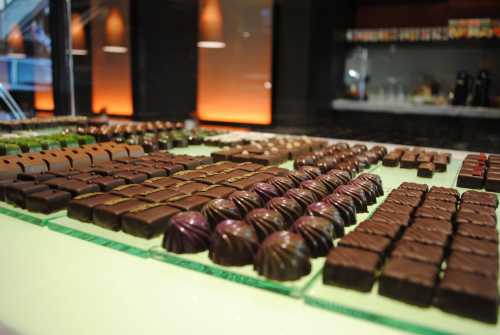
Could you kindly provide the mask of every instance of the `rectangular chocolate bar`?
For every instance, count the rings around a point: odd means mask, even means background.
[[[428,163],[420,163],[418,167],[417,174],[418,177],[428,178],[432,178],[435,171],[435,167],[434,163],[430,162],[426,162]]]
[[[5,186],[5,198],[6,202],[19,207],[25,208],[25,200],[28,195],[33,193],[45,191],[49,189],[47,185],[37,182],[28,181],[24,182],[14,182]]]
[[[496,194],[469,190],[463,193],[461,201],[462,204],[471,204],[491,207],[496,208],[498,207],[498,199]]]
[[[445,234],[449,236],[453,233],[453,228],[452,223],[448,221],[432,219],[424,218],[417,218],[413,221],[412,228],[415,229],[421,229],[435,232],[439,232]]]
[[[462,168],[459,173],[457,181],[457,186],[459,187],[466,188],[479,189],[483,188],[484,180],[485,175],[483,170],[478,170],[466,169]]]
[[[205,190],[208,186],[205,184],[197,182],[191,181],[186,181],[180,183],[176,185],[174,189],[179,192],[187,195],[195,193],[201,191]]]
[[[469,224],[464,223],[458,226],[456,234],[460,236],[482,240],[490,241],[498,244],[498,233],[496,229],[492,227]]]
[[[355,231],[359,231],[363,233],[381,236],[388,238],[392,240],[396,239],[400,234],[402,230],[402,226],[388,223],[381,221],[365,220],[356,227]]]
[[[58,189],[69,192],[71,193],[73,197],[87,193],[92,193],[100,191],[100,189],[98,185],[76,180],[69,179],[67,182],[59,185]]]
[[[128,184],[126,185],[120,186],[112,190],[111,193],[112,194],[118,195],[122,197],[134,197],[140,195],[140,194],[145,192],[152,191],[154,188],[150,186],[143,184]]]
[[[47,214],[51,213],[56,212],[65,208],[72,197],[71,193],[65,191],[50,189],[44,191],[33,193],[28,195],[25,200],[26,208],[30,211]]]
[[[135,209],[122,216],[122,230],[127,233],[135,236],[149,239],[160,235],[164,233],[168,225],[168,220],[181,210],[162,204],[149,204]]]
[[[457,202],[457,198],[453,195],[450,195],[442,193],[435,193],[437,192],[432,193],[428,192],[425,199],[428,200],[434,200],[444,202],[448,202],[454,204],[458,203]]]
[[[392,203],[405,206],[410,206],[414,208],[418,207],[421,201],[421,199],[416,197],[412,197],[396,195],[391,195],[386,198],[386,199],[384,203]]]
[[[104,192],[110,191],[115,188],[125,185],[125,180],[121,178],[117,178],[113,176],[99,176],[101,177],[97,177],[90,180],[90,183],[98,185],[101,191],[106,191]]]
[[[495,279],[499,278],[498,277],[498,259],[491,257],[486,257],[465,252],[453,251],[447,261],[447,269],[471,273]]]
[[[486,206],[477,205],[465,203],[460,204],[460,212],[474,213],[492,216],[496,219],[496,213],[495,208]]]
[[[400,184],[399,189],[411,190],[423,192],[427,192],[428,190],[428,185],[424,184],[409,182],[404,182]]]
[[[338,243],[338,246],[349,247],[374,252],[382,256],[384,256],[389,249],[391,244],[391,240],[385,237],[379,236],[363,233],[359,231],[354,231],[342,237]]]
[[[186,195],[170,199],[167,204],[173,207],[179,208],[184,211],[196,211],[201,209],[207,202],[212,199],[207,197],[202,196],[192,195]]]
[[[394,203],[389,202],[385,202],[377,208],[377,211],[393,213],[396,213],[410,216],[412,215],[414,211],[414,207],[411,206],[401,205]]]
[[[341,247],[338,247],[331,250],[327,257],[323,271],[323,283],[326,285],[336,285],[365,292],[371,291],[375,279],[376,271],[380,262],[380,256],[376,253],[358,249]]]
[[[498,261],[498,246],[496,243],[485,240],[479,240],[474,238],[470,238],[457,235],[453,239],[453,241],[450,248],[452,252],[456,251],[465,252],[485,257],[490,257],[494,258]]]
[[[432,186],[429,191],[429,194],[433,194],[437,193],[444,194],[450,196],[450,195],[455,197],[457,199],[461,198],[460,197],[459,191],[453,188],[445,187]]]
[[[207,174],[206,172],[198,170],[185,170],[187,171],[182,171],[178,172],[173,175],[172,174],[172,178],[178,179],[184,181],[189,181],[202,178],[206,176]]]
[[[178,179],[170,177],[157,177],[155,178],[147,179],[147,180],[142,183],[148,187],[163,188],[174,186],[181,183],[182,181]]]
[[[405,240],[400,240],[396,245],[394,249],[391,254],[391,258],[404,258],[409,259],[413,261],[421,262],[431,264],[439,268],[442,261],[444,257],[444,250],[442,247],[419,243]]]
[[[431,199],[427,199],[423,202],[421,207],[425,208],[436,209],[434,210],[444,211],[452,213],[456,213],[456,204],[451,202],[447,202],[436,200]]]
[[[447,246],[449,238],[449,235],[438,231],[434,231],[416,228],[412,226],[405,231],[402,237],[402,240],[437,246],[443,248]]]
[[[416,210],[415,214],[415,218],[424,218],[442,220],[451,222],[452,219],[454,214],[447,211],[445,211],[437,209],[425,207],[421,207]]]
[[[379,294],[391,298],[419,306],[425,307],[431,304],[435,286],[439,271],[439,269],[434,265],[418,262],[404,258],[391,258],[384,268],[381,275],[379,285]]]
[[[497,280],[480,276],[476,274],[459,271],[447,270],[444,277],[441,281],[437,295],[437,300],[436,305],[444,311],[489,323],[496,324],[498,319],[498,291]]]
[[[115,195],[108,193],[97,192],[95,193],[85,194],[74,198],[68,203],[68,207],[67,212],[68,217],[81,221],[86,222],[92,222],[93,209],[95,206],[99,205],[108,201],[112,201],[123,198],[121,196]]]
[[[104,203],[93,208],[93,223],[104,228],[116,231],[119,231],[121,228],[121,217],[125,214],[135,209],[141,208],[150,203],[131,198],[120,198],[122,199],[110,200]]]
[[[237,189],[228,186],[216,185],[211,185],[206,188],[202,191],[196,193],[196,195],[209,197],[210,198],[221,198],[225,199],[229,197],[229,195],[235,191]]]
[[[179,192],[172,188],[167,188],[169,189],[152,189],[136,196],[141,200],[143,200],[148,202],[157,203],[165,202],[172,198],[177,197],[184,195],[183,193]]]
[[[400,168],[404,168],[411,169],[417,168],[418,164],[417,159],[418,154],[414,152],[407,152],[401,157],[400,164]]]
[[[487,214],[481,214],[464,212],[460,211],[457,216],[456,220],[457,224],[462,224],[466,223],[484,226],[495,227],[496,227],[497,223],[496,216],[494,217]]]
[[[121,172],[114,175],[117,178],[121,178],[125,180],[127,184],[139,184],[143,182],[148,178],[147,174],[139,172],[140,171],[127,171],[125,172]]]

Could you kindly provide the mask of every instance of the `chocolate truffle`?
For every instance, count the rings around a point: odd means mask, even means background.
[[[321,182],[327,189],[329,193],[333,192],[337,187],[344,184],[342,180],[333,175],[328,174],[324,174],[314,179],[317,181]]]
[[[300,187],[311,191],[315,194],[318,199],[322,199],[328,195],[329,194],[328,190],[324,185],[323,183],[315,180],[309,180],[302,182],[300,185]]]
[[[278,191],[279,191],[281,196],[287,192],[287,191],[295,186],[295,184],[290,178],[286,177],[281,177],[277,176],[270,179],[268,181],[271,185],[275,186]]]
[[[345,233],[344,226],[345,226],[344,221],[339,210],[335,207],[325,202],[315,202],[307,207],[307,212],[306,210],[307,215],[321,217],[328,220],[332,224],[334,228],[335,234],[335,238],[343,237]]]
[[[210,226],[205,217],[198,212],[191,211],[187,211],[176,214],[171,218],[164,235],[163,243],[163,247],[168,251],[180,254],[187,253],[195,253],[207,250],[210,244],[211,232]]]
[[[326,174],[333,175],[341,180],[342,180],[343,183],[346,184],[351,180],[351,176],[349,172],[343,170],[333,169],[327,172],[329,173]]]
[[[341,194],[334,193],[334,194],[328,196],[323,199],[323,202],[329,203],[337,209],[340,213],[344,221],[345,226],[349,226],[356,223],[356,208],[353,199],[349,196]]]
[[[302,215],[303,211],[302,207],[300,206],[298,202],[290,198],[281,197],[277,197],[272,199],[267,203],[266,207],[269,209],[275,210],[282,215],[286,222],[287,226],[291,226],[296,219]]]
[[[254,262],[254,268],[260,275],[273,280],[286,281],[296,280],[311,273],[310,252],[304,240],[300,235],[286,231],[282,231],[274,233],[265,239],[258,252]]]
[[[307,206],[316,201],[317,201],[317,198],[315,194],[311,191],[306,189],[300,188],[295,188],[288,190],[284,197],[287,197],[293,199],[299,203],[304,210],[308,207]]]
[[[351,185],[342,185],[336,189],[335,193],[342,194],[349,196],[352,198],[356,207],[356,211],[360,213],[364,213],[368,212],[368,202],[365,194],[363,190],[359,186]]]
[[[380,176],[372,173],[362,173],[355,179],[358,180],[368,180],[375,184],[377,188],[377,196],[381,196],[384,195],[382,180]]]
[[[237,220],[243,218],[238,208],[231,200],[223,199],[213,199],[204,205],[201,212],[207,219],[213,229],[222,221],[228,219],[235,219]]]
[[[352,185],[358,186],[365,194],[366,200],[367,198],[367,203],[368,205],[372,205],[376,203],[376,199],[378,195],[377,185],[368,180],[359,179],[355,179],[351,184]]]
[[[224,220],[217,225],[213,234],[209,249],[209,258],[216,264],[227,266],[241,266],[253,263],[254,258],[258,248],[258,241],[257,236],[253,227],[244,221],[236,220]]]
[[[274,210],[263,208],[259,208],[251,211],[246,215],[245,220],[248,223],[253,227],[258,237],[259,241],[263,241],[266,237],[277,231],[286,230],[287,224],[281,214]]]
[[[318,167],[312,166],[303,166],[299,168],[299,171],[301,171],[305,173],[310,176],[311,179],[313,179],[321,175],[322,174],[320,169]]]
[[[292,180],[295,184],[295,186],[299,186],[301,182],[305,181],[306,180],[312,179],[309,175],[302,171],[296,170],[292,170],[294,171],[290,171],[286,176]]]
[[[254,209],[261,207],[263,205],[261,199],[256,192],[250,191],[235,191],[229,196],[229,200],[233,201],[233,202],[239,210],[242,216],[246,215],[248,213]]]
[[[309,216],[303,216],[296,220],[291,229],[294,232],[300,234],[306,243],[311,253],[312,258],[325,256],[333,246],[333,238],[335,238],[334,228],[330,221],[321,217]]]
[[[258,194],[258,195],[262,200],[265,204],[266,203],[270,200],[275,197],[279,197],[280,196],[280,192],[276,189],[276,187],[268,183],[262,183],[261,182],[254,184],[251,188],[251,190]]]

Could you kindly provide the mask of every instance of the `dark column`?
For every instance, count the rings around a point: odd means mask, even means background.
[[[182,120],[188,118],[196,107],[196,95],[198,20],[198,0],[157,0],[151,1],[131,0],[132,80],[133,84],[134,118],[139,120],[156,119]]]
[[[50,0],[49,5],[50,14],[49,23],[52,50],[51,50],[53,81],[54,102],[55,106],[54,115],[67,115],[71,114],[72,107],[71,92],[71,74],[70,70],[71,66],[71,60],[70,56],[67,52],[69,49],[69,33],[70,19],[67,14],[68,12],[69,1],[65,0]]]

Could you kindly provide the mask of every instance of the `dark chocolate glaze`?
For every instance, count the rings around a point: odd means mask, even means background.
[[[268,182],[277,188],[280,193],[280,195],[284,195],[287,191],[295,186],[295,184],[290,178],[286,177],[281,177],[277,176],[279,177],[274,177],[269,180]]]
[[[287,176],[289,178],[294,182],[296,187],[300,185],[300,183],[306,180],[312,179],[309,175],[304,172],[297,170],[293,170],[288,173]]]
[[[201,212],[207,219],[213,230],[218,223],[224,220],[229,219],[235,219],[237,220],[242,218],[240,211],[233,201],[225,199],[213,199],[204,205]]]
[[[252,264],[258,248],[258,240],[255,231],[251,225],[243,221],[237,220],[224,220],[218,224],[212,236],[212,240],[209,249],[209,257],[214,263],[226,266],[241,266],[249,264]]]
[[[335,238],[339,238],[344,236],[345,232],[345,228],[344,219],[342,218],[341,213],[337,208],[330,204],[326,202],[315,202],[307,207],[306,213],[308,215],[320,217],[326,219],[333,225],[335,233]]]
[[[338,178],[345,184],[346,184],[351,180],[351,176],[349,172],[337,169],[333,169],[327,172],[329,173],[326,174],[333,175]]]
[[[269,209],[275,210],[282,215],[286,222],[288,227],[292,225],[295,220],[302,215],[303,211],[302,207],[300,206],[298,202],[293,199],[284,197],[277,197],[272,199],[267,203],[266,207]]]
[[[300,234],[305,241],[311,253],[312,258],[325,256],[333,246],[334,228],[330,221],[321,217],[309,216],[303,216],[296,220],[292,227],[291,231]]]
[[[368,180],[375,184],[376,186],[377,192],[377,196],[381,196],[384,195],[382,180],[380,176],[375,174],[369,173],[362,173],[355,179],[358,180]]]
[[[329,193],[333,192],[337,187],[344,184],[344,182],[339,178],[331,174],[324,174],[314,179],[317,181],[321,182],[327,189]]]
[[[352,184],[350,185],[355,185],[359,187],[364,193],[367,200],[368,205],[372,205],[376,203],[376,199],[378,194],[377,187],[375,184],[370,181],[361,179],[356,179],[350,183]]]
[[[275,197],[279,197],[280,193],[278,189],[274,186],[268,183],[264,183],[260,182],[255,184],[251,187],[251,190],[255,192],[261,198],[263,203],[267,203],[270,200]]]
[[[235,191],[229,196],[229,200],[233,201],[233,202],[239,210],[242,216],[246,215],[249,212],[254,209],[262,206],[263,204],[261,199],[256,192],[250,191]]]
[[[296,280],[310,273],[311,269],[310,256],[310,252],[303,238],[298,234],[286,231],[282,231],[271,234],[260,247],[254,262],[254,269],[261,275],[272,280],[285,281]]]
[[[171,218],[166,230],[163,241],[163,247],[168,251],[181,254],[184,253],[196,253],[208,249],[210,242],[211,231],[209,223],[201,213],[192,211],[177,213]]]
[[[248,223],[253,227],[258,237],[259,241],[262,241],[268,236],[276,231],[285,230],[287,226],[287,224],[285,220],[280,213],[274,210],[263,208],[259,208],[251,211],[246,215],[245,220]]]
[[[332,205],[339,210],[341,215],[344,220],[345,226],[349,226],[356,223],[356,213],[357,213],[354,201],[353,201],[352,197],[343,194],[335,193],[323,198],[323,201],[328,203]]]
[[[322,199],[328,195],[329,194],[328,190],[324,185],[322,182],[315,180],[307,180],[309,181],[305,181],[300,184],[300,187],[311,191],[315,194],[318,199]]]
[[[299,168],[299,171],[301,171],[305,173],[310,176],[311,179],[315,178],[322,174],[321,170],[317,167],[313,166],[303,166]]]
[[[304,210],[308,207],[307,206],[314,202],[318,200],[316,195],[311,191],[303,188],[291,188],[284,196],[293,199],[299,203]]]
[[[356,211],[360,213],[364,213],[368,212],[368,202],[365,194],[363,190],[359,186],[353,185],[342,185],[336,189],[335,193],[342,194],[349,196],[353,199],[356,207]]]

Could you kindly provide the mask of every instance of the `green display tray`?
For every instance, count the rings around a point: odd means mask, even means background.
[[[40,213],[31,212],[27,210],[17,207],[11,205],[4,202],[0,202],[0,213],[32,224],[40,226],[46,226],[48,219],[64,216],[66,215],[66,211],[62,210],[48,215]]]

